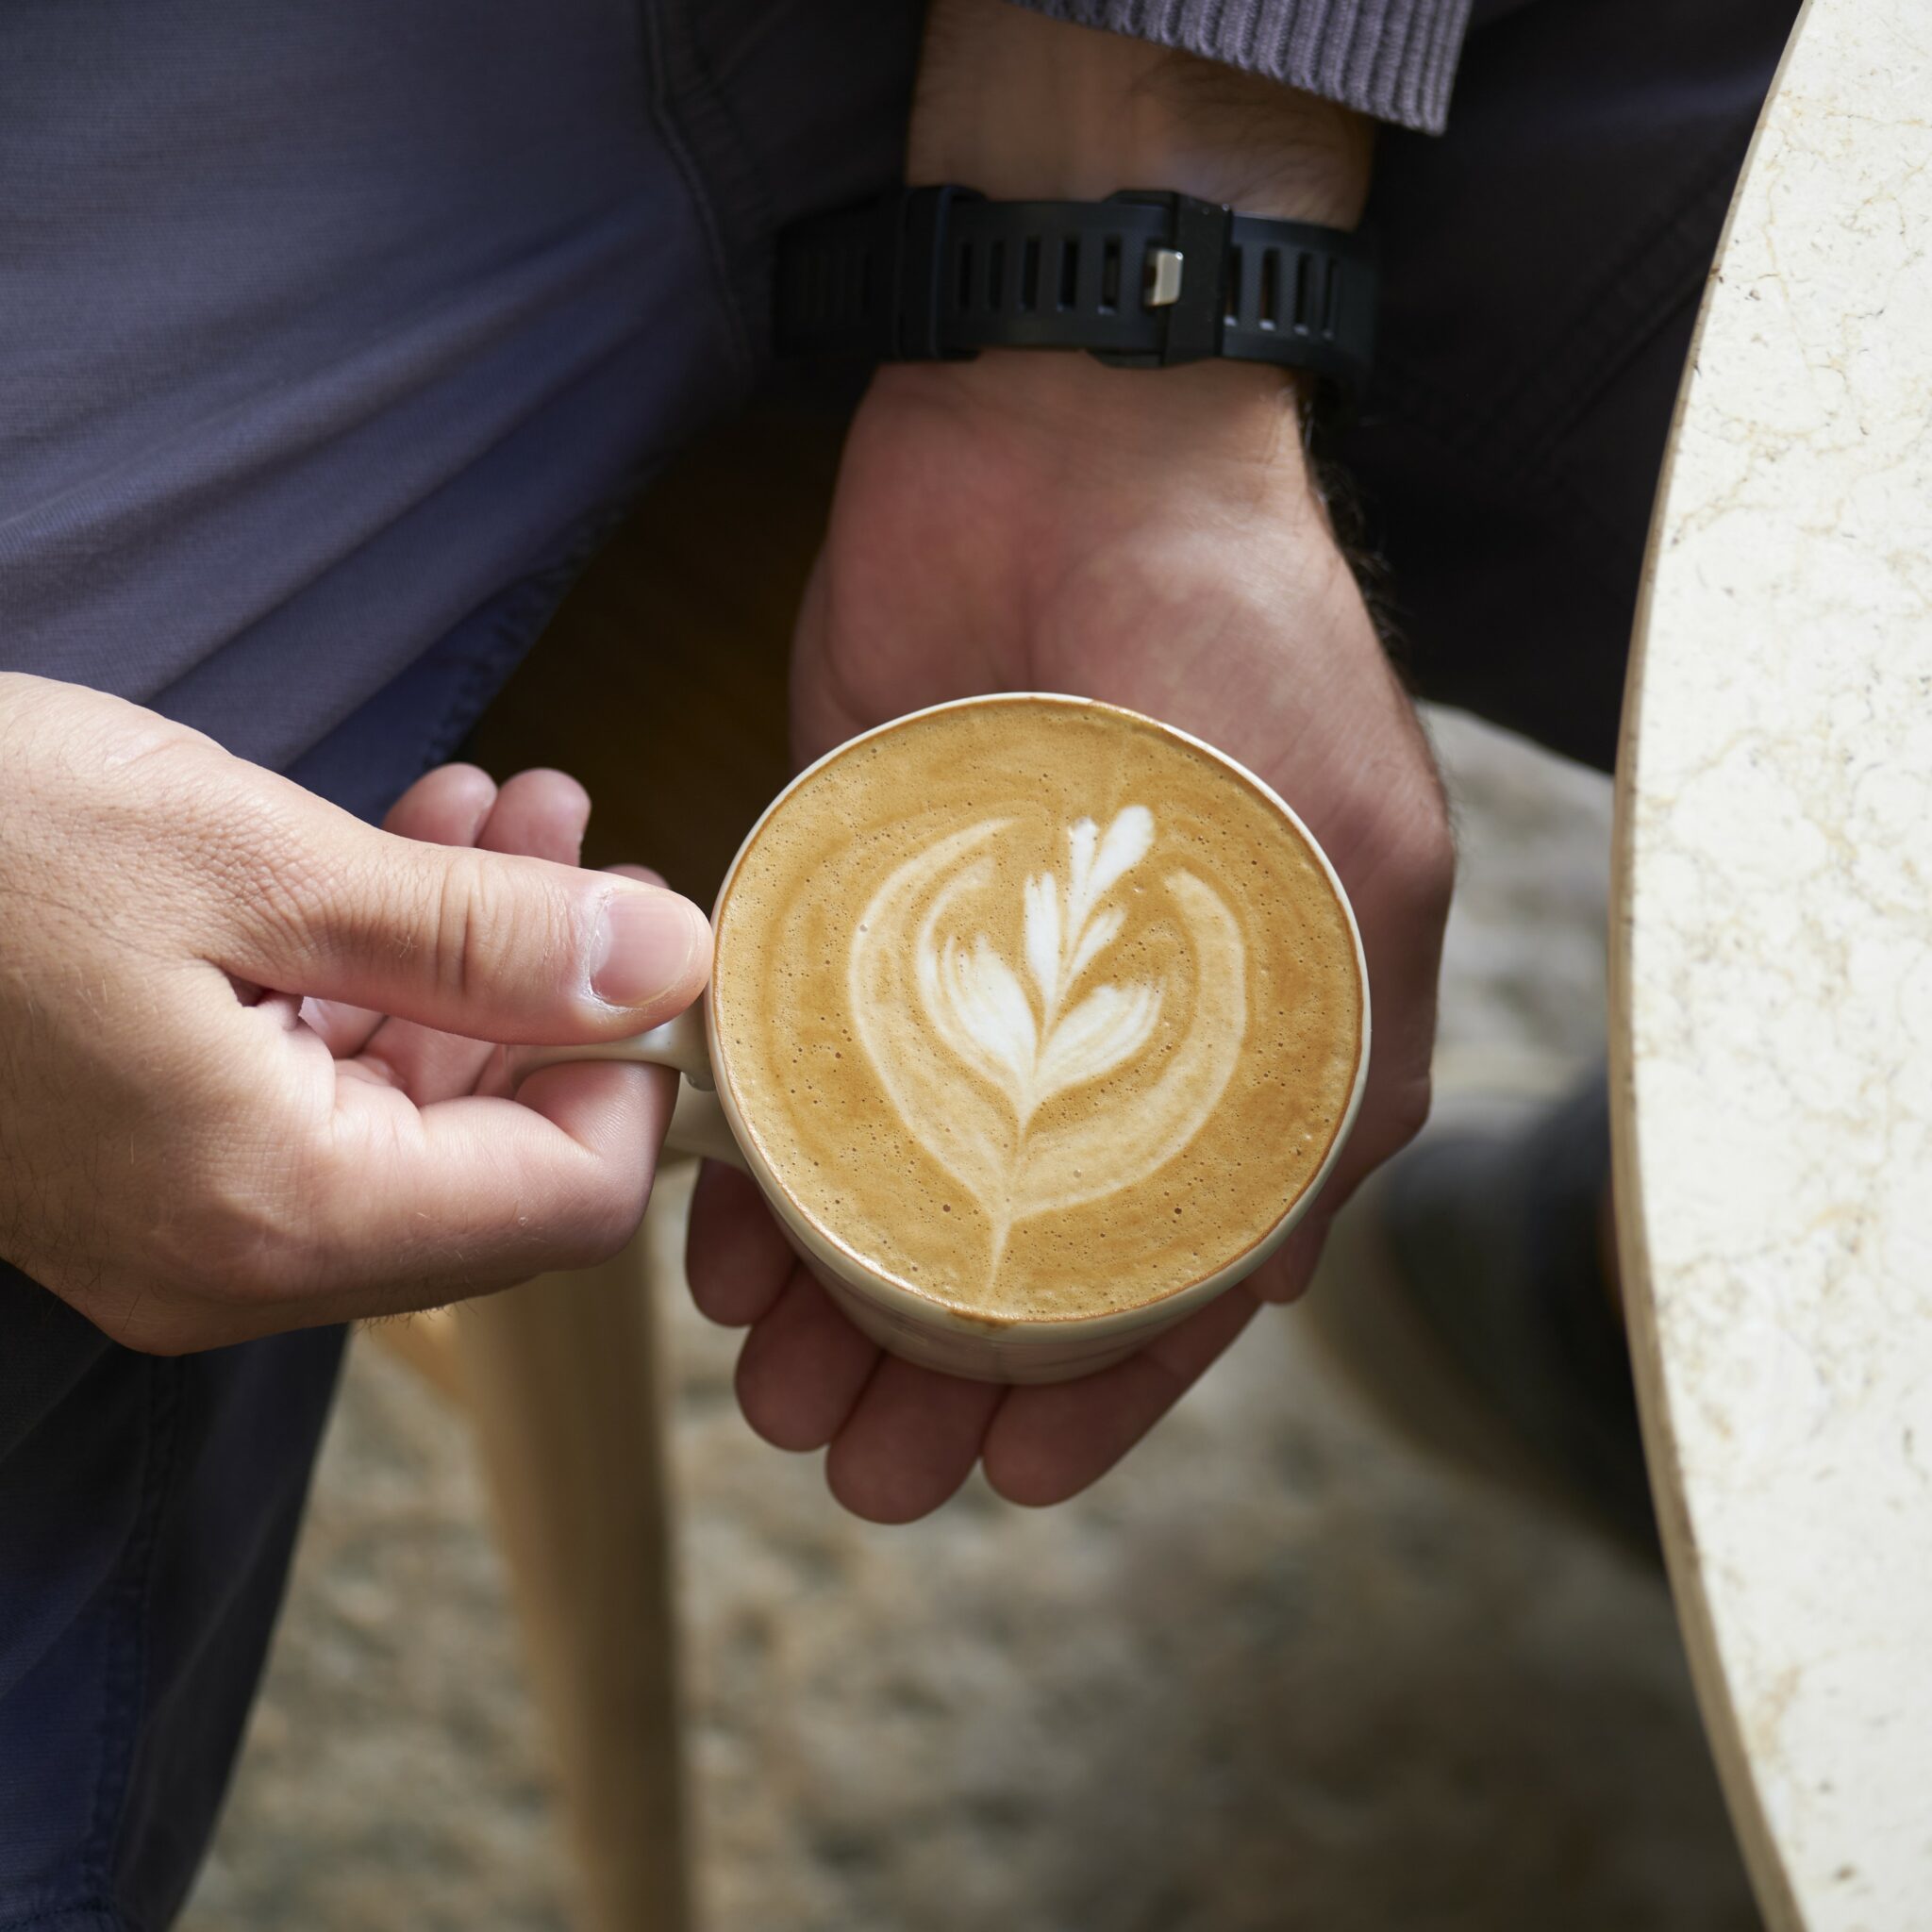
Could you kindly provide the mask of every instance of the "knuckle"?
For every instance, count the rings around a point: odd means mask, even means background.
[[[138,773],[148,794],[158,790],[171,795],[178,792],[190,800],[204,796],[216,782],[229,756],[202,732],[159,716],[144,715],[132,724],[116,720],[116,729],[93,746],[104,768],[124,777]]]
[[[451,855],[441,873],[433,916],[436,975],[441,988],[462,1001],[489,994],[519,959],[550,957],[567,939],[564,917],[554,894],[532,891],[523,873],[491,853],[460,852]]]
[[[434,966],[439,986],[461,998],[469,996],[489,978],[489,963],[484,955],[490,934],[498,928],[488,868],[479,863],[475,854],[464,852],[451,855],[441,874],[433,914]]]
[[[8,706],[8,716],[24,727],[11,738],[25,776],[42,770],[54,792],[93,804],[130,798],[145,803],[180,790],[197,791],[229,756],[203,733],[122,700],[49,684]]]

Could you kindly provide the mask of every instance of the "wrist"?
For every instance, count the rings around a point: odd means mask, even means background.
[[[1370,176],[1374,124],[1337,104],[1145,42],[1046,18],[1006,0],[932,0],[908,136],[908,179],[915,184],[955,180],[998,199],[1100,199],[1123,188],[1172,189],[1254,213],[1351,228],[1358,221]]]
[[[1171,189],[1257,214],[1345,227],[1356,225],[1368,191],[1374,124],[1334,103],[1128,37],[1058,22],[1006,0],[932,0],[908,135],[908,183],[958,182],[997,199],[1099,200],[1124,188]],[[1111,370],[1081,354],[991,350],[970,363],[921,365],[880,372],[885,386],[992,418],[1034,446],[1041,467],[1173,481],[1208,469],[1242,492],[1287,482],[1306,493],[1297,377],[1277,366],[1213,361],[1157,372]]]

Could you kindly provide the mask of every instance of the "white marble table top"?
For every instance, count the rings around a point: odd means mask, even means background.
[[[1758,133],[1707,300],[1660,504],[1621,759],[1615,987],[1619,1215],[1647,1432],[1675,1589],[1709,1729],[1763,1905],[1774,1925],[1844,1932],[1932,1926],[1932,5],[1926,0],[1810,0]]]

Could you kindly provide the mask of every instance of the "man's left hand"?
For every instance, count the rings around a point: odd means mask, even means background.
[[[1277,371],[1224,364],[1147,373],[1108,369],[1085,357],[1003,352],[967,363],[891,367],[876,375],[847,440],[828,533],[798,621],[793,675],[794,751],[804,760],[895,716],[948,699],[1017,689],[1074,693],[1118,703],[1189,730],[1244,762],[1289,801],[1322,842],[1350,891],[1369,960],[1375,1048],[1364,1102],[1343,1158],[1313,1211],[1270,1265],[1120,1365],[1074,1383],[1012,1389],[949,1377],[886,1356],[835,1307],[739,1174],[708,1169],[693,1207],[689,1270],[698,1306],[716,1321],[750,1328],[738,1371],[739,1396],[752,1426],[779,1447],[828,1451],[828,1480],[846,1507],[874,1521],[908,1521],[939,1506],[981,1460],[994,1488],[1014,1501],[1045,1505],[1074,1493],[1113,1465],[1269,1300],[1291,1300],[1307,1284],[1328,1218],[1361,1177],[1412,1136],[1426,1114],[1437,974],[1453,867],[1445,805],[1427,745],[1333,536],[1305,459],[1296,391]],[[935,14],[914,140],[914,179],[959,178],[997,192],[1101,193],[1120,185],[1175,186],[1238,202],[1242,181],[1205,167],[1193,130],[1230,78],[1179,71],[1181,108],[1153,138],[1170,151],[1131,182],[1132,157],[1052,162],[1054,178],[1011,174],[1027,122],[982,160],[949,144],[985,137],[986,116],[946,58],[990,0],[958,0]],[[1051,86],[1049,54],[1088,66],[1074,95],[1125,86],[1144,120],[1174,57],[991,3],[987,31],[968,51]],[[1331,166],[1320,188],[1267,160],[1250,133],[1233,165],[1271,186],[1277,211],[1318,219],[1348,212],[1282,196],[1321,192],[1358,202],[1360,184]],[[1152,60],[1153,80],[1092,74]],[[1308,103],[1327,128],[1340,110]]]

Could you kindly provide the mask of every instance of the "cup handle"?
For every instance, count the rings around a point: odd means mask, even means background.
[[[667,1066],[681,1074],[674,1114],[666,1135],[665,1151],[721,1160],[748,1173],[749,1169],[715,1092],[707,1037],[704,1005],[702,999],[665,1024],[626,1039],[579,1045],[532,1046],[516,1050],[512,1062],[517,1080],[548,1066],[585,1061],[610,1060]]]

